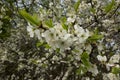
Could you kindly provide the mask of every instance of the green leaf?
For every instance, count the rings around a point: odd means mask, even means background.
[[[23,16],[26,20],[32,24],[32,25],[37,26],[41,25],[42,22],[40,21],[36,15],[33,15],[33,16],[25,11],[26,10],[19,10],[19,14]]]
[[[61,23],[63,28],[66,30],[68,30],[68,26],[66,25],[67,24]]]
[[[61,52],[60,51],[60,48],[58,48],[54,51],[57,53]]]
[[[84,64],[87,69],[91,67],[91,63],[89,61],[89,54],[85,52],[83,52],[81,56],[81,61],[83,64],[83,66]]]
[[[115,74],[116,74],[120,73],[120,68],[116,67],[113,67],[112,69],[112,73]]]
[[[111,2],[104,7],[106,13],[110,12],[114,7],[115,1],[116,0],[112,0],[112,2]]]
[[[89,59],[89,54],[85,52],[84,51],[81,55],[81,59]]]
[[[94,15],[95,13],[95,8],[90,8],[90,10]]]
[[[61,22],[65,23],[67,21],[66,17],[61,17]]]
[[[74,4],[74,8],[77,13],[77,11],[78,9],[80,4],[80,0],[79,0]]]
[[[50,28],[54,27],[53,26],[53,22],[52,19],[47,20],[45,21],[45,25],[46,25]]]
[[[85,67],[81,64],[79,68],[76,70],[76,74],[78,75],[82,75],[86,73],[87,71],[86,67]]]
[[[99,34],[95,34],[93,35],[87,39],[89,40],[87,41],[96,41],[103,38],[104,36]]]
[[[47,67],[47,64],[43,63],[42,62],[42,66],[43,68]]]
[[[52,47],[48,44],[44,44],[44,46],[45,48],[50,49]]]
[[[37,42],[36,45],[38,47],[42,46],[44,43],[42,42]]]
[[[66,25],[66,21],[67,21],[66,17],[62,17],[60,21],[61,21],[61,26],[62,24],[63,29],[68,30],[68,26]]]
[[[38,60],[31,59],[31,62],[34,64],[38,64],[37,61]]]

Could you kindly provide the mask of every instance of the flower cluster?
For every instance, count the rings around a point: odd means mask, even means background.
[[[69,51],[73,45],[74,46],[81,45],[86,43],[86,41],[90,35],[90,33],[87,29],[83,29],[83,28],[76,24],[73,26],[74,31],[72,33],[71,30],[65,30],[60,23],[56,23],[53,28],[49,28],[49,29],[41,33],[39,29],[34,29],[34,27],[29,24],[29,26],[27,26],[27,30],[29,33],[31,38],[32,36],[33,38],[34,34],[39,38],[37,39],[45,39],[45,42],[49,43],[48,44],[53,50],[60,49],[61,52],[62,50],[62,52],[68,49]]]

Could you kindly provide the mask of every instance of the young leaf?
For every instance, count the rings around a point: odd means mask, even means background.
[[[66,17],[62,17],[61,20],[62,27],[66,30],[68,30],[68,26],[65,24],[67,20]]]
[[[52,19],[47,20],[45,22],[45,26],[46,24],[49,28],[53,27],[53,23]]]
[[[113,1],[111,2],[104,7],[106,13],[110,12],[113,8],[115,3],[115,0],[111,0]]]
[[[32,25],[37,26],[41,25],[42,22],[38,19],[36,18],[38,17],[33,16],[25,11],[26,10],[19,10],[19,14],[23,16],[26,20],[32,24]]]
[[[83,52],[81,56],[81,61],[85,66],[86,68],[90,68],[91,67],[91,63],[89,61],[89,54],[85,52]]]
[[[95,13],[95,8],[90,8],[90,10],[94,15]]]
[[[92,35],[92,36],[88,38],[88,41],[96,41],[103,38],[103,35],[97,34],[96,34]]]
[[[81,66],[76,70],[76,74],[79,75],[85,74],[87,71],[86,67],[82,66],[84,65],[79,65]]]
[[[67,21],[66,17],[61,17],[60,21],[61,19],[61,22],[65,23]]]
[[[114,67],[112,69],[112,73],[115,74],[116,74],[120,73],[120,68]]]
[[[42,42],[37,42],[36,45],[38,47],[42,46],[44,43]]]
[[[63,28],[66,30],[68,30],[68,26],[66,25],[67,24],[61,23]]]
[[[74,4],[74,8],[77,13],[77,11],[78,9],[80,4],[80,0],[79,0]]]

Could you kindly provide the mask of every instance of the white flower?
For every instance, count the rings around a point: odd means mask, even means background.
[[[55,42],[59,39],[58,38],[55,33],[56,33],[54,28],[52,28],[48,30],[43,33],[42,32],[42,37],[44,37],[46,42],[54,49],[56,49],[56,46],[57,42]]]
[[[86,44],[85,47],[86,52],[89,54],[91,53],[92,47],[90,44]]]
[[[102,62],[106,62],[107,60],[106,56],[103,56],[99,55],[98,54],[97,59]]]
[[[86,77],[86,80],[90,80],[90,78],[88,77]]]
[[[61,51],[63,51],[67,49],[69,49],[72,44],[72,39],[69,37],[71,36],[65,35],[66,36],[62,38],[57,40],[57,45],[56,46],[58,49],[59,47]]]
[[[2,33],[2,30],[0,30],[0,33]]]
[[[88,71],[93,73],[93,76],[96,76],[98,74],[98,70],[96,65],[93,65]]]
[[[74,54],[78,56],[79,54],[79,56],[83,53],[83,49],[81,48],[85,45],[83,44],[79,44],[81,45],[75,45],[75,47],[73,51],[71,52]]]
[[[68,23],[73,23],[75,20],[75,18],[68,17],[67,20]]]
[[[115,74],[111,73],[110,73],[108,75],[107,73],[107,77],[110,79],[108,80],[119,80],[117,76]]]
[[[50,2],[49,5],[51,8],[53,6],[53,2]]]
[[[110,59],[109,62],[110,63],[119,63],[120,57],[120,55],[118,54],[113,55]]]
[[[74,24],[75,33],[78,38],[79,43],[82,43],[86,41],[86,40],[90,35],[89,31],[86,29],[85,31],[83,28],[76,24],[75,26]]]
[[[101,51],[104,49],[101,41],[99,45],[98,43],[98,50]]]
[[[44,37],[47,43],[54,49],[60,48],[61,51],[65,51],[64,50],[69,48],[71,45],[73,41],[71,37],[71,34],[67,33],[67,31],[62,28],[61,24],[57,23],[53,28],[51,28],[43,33],[42,32],[42,37]]]
[[[66,34],[67,34],[67,31],[63,29],[62,25],[60,23],[56,23],[56,25],[54,27],[55,30],[54,33],[56,32],[57,36],[62,37]]]
[[[107,20],[102,20],[103,23],[104,24],[102,25],[106,27],[111,25],[111,23],[115,22],[112,20],[105,19]]]
[[[41,34],[39,29],[35,29],[30,23],[28,23],[27,30],[30,36],[30,37],[34,37],[35,35],[40,41],[41,37]]]
[[[32,27],[30,24],[31,23],[28,23],[27,30],[29,33],[30,37],[34,37],[33,25]]]
[[[81,57],[80,57],[83,52],[83,48],[82,50],[83,44],[79,44],[81,45],[75,45],[75,47],[73,51],[72,49],[72,53],[74,57],[77,61],[80,61],[81,59]]]
[[[112,56],[109,61],[106,65],[107,69],[110,70],[110,68],[114,66],[118,67],[120,66],[115,64],[115,63],[119,63],[120,57],[120,55],[118,54],[116,54]]]
[[[41,38],[40,30],[36,29],[35,31],[34,29],[34,32],[38,39],[40,40]]]
[[[52,59],[55,61],[58,61],[59,59],[59,57],[55,55],[55,57],[54,55]]]

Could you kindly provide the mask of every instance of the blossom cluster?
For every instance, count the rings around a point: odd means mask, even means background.
[[[61,51],[64,51],[68,49],[70,50],[70,47],[73,46],[80,45],[86,43],[87,38],[91,36],[90,32],[86,29],[84,29],[80,26],[77,24],[73,25],[72,28],[74,29],[69,28],[69,27],[68,25],[68,30],[65,30],[61,24],[62,23],[57,23],[57,21],[54,25],[54,27],[47,29],[49,30],[42,31],[39,29],[37,29],[29,23],[28,22],[27,30],[29,33],[30,37],[34,37],[35,34],[39,40],[41,40],[45,39],[45,43],[46,41],[49,45],[49,46],[53,48],[53,50],[55,50],[59,48]],[[70,18],[69,18],[67,19],[68,23],[71,23],[71,21],[72,20],[75,20],[71,18],[71,19],[70,21]]]

